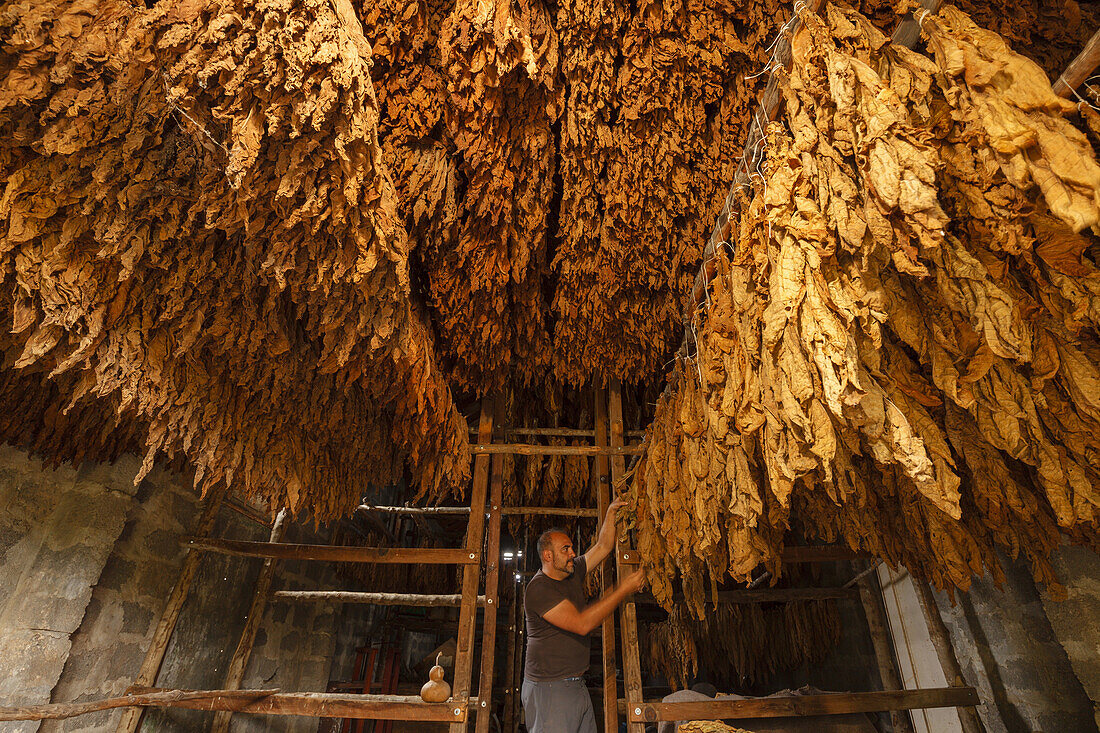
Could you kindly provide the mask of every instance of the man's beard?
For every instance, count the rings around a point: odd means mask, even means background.
[[[567,560],[562,566],[558,568],[561,572],[564,572],[567,576],[571,576],[575,570],[575,560]]]

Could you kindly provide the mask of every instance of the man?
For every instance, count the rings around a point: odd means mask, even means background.
[[[595,733],[597,729],[592,704],[583,677],[589,666],[589,633],[601,624],[627,596],[641,588],[645,576],[640,569],[631,574],[614,589],[592,604],[587,604],[584,591],[584,575],[599,566],[614,548],[616,541],[615,514],[624,503],[622,499],[616,499],[610,505],[599,529],[596,542],[582,557],[577,558],[568,535],[559,529],[548,530],[539,537],[537,547],[542,566],[527,586],[524,603],[526,620],[527,652],[521,696],[529,733]]]

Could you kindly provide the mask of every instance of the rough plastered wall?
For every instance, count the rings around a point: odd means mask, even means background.
[[[185,555],[179,541],[190,534],[199,510],[199,500],[187,481],[155,470],[135,488],[132,480],[141,462],[127,457],[112,466],[94,465],[48,469],[21,452],[4,446],[0,450],[0,705],[91,700],[122,694],[133,681]],[[189,688],[219,688],[243,626],[262,560],[208,554],[203,560],[166,655],[158,686]],[[347,659],[343,647],[362,645],[363,609],[313,605],[268,604],[243,683],[245,687],[269,687],[299,691],[323,691],[327,686],[334,658]],[[122,712],[115,710],[65,720],[0,725],[2,733],[112,732]],[[322,589],[348,586],[326,565],[285,562],[276,574],[273,589]],[[208,728],[211,714],[184,710],[149,710],[142,730],[191,731]],[[269,529],[224,507],[214,528],[214,536],[246,540],[267,540]],[[306,718],[234,716],[233,731],[315,731],[318,721]],[[314,532],[291,525],[287,542],[325,541]]]
[[[1097,731],[1096,707],[1100,666],[1100,557],[1090,551],[1062,548],[1057,554],[1056,568],[1069,593],[1068,601],[1054,602],[1035,586],[1027,567],[1002,558],[1007,577],[1000,591],[985,578],[976,580],[967,594],[957,594],[955,606],[942,594],[936,593],[940,613],[948,627],[966,681],[976,687],[984,704],[978,709],[988,733],[1044,732],[1048,733]]]
[[[112,466],[66,466],[51,470],[18,450],[0,446],[0,705],[47,703],[62,671],[96,584],[123,526],[135,492],[132,482],[140,463],[136,460],[123,460]],[[36,722],[0,726],[7,733],[38,730]]]

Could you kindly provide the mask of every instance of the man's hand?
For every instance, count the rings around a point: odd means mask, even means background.
[[[608,556],[615,547],[617,530],[616,525],[616,512],[627,504],[623,497],[616,497],[609,505],[597,533],[596,543],[584,555],[587,572],[595,570]]]
[[[626,505],[626,501],[624,497],[618,495],[609,505],[605,516],[613,519],[618,510]]]

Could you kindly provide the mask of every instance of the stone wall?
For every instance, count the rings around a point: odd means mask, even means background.
[[[155,470],[136,488],[132,482],[141,462],[129,457],[114,465],[49,468],[15,449],[3,446],[0,450],[0,705],[85,701],[120,695],[133,682],[186,554],[180,542],[191,534],[201,505],[186,479]],[[348,676],[354,648],[365,643],[368,615],[364,607],[280,603],[267,606],[243,683],[245,687],[266,687],[294,691],[325,691],[331,674]],[[203,559],[166,654],[157,686],[220,689],[250,606],[262,560],[208,553]],[[284,561],[277,570],[272,590],[350,588],[329,564]],[[113,732],[121,713],[120,709],[44,723],[0,723],[1,733],[72,733]],[[207,729],[213,714],[181,709],[149,709],[142,730],[190,732]],[[318,726],[311,718],[235,715],[232,730],[312,733]],[[266,540],[270,529],[227,508],[221,509],[212,535],[243,540]],[[325,542],[313,529],[292,524],[286,542]]]
[[[40,462],[10,447],[0,447],[0,705],[45,703],[51,701],[51,693],[60,678],[76,634],[86,613],[93,591],[124,524],[135,491],[132,480],[138,469],[137,460],[124,460],[113,466],[45,468]],[[6,731],[23,733],[38,730],[38,723],[0,725]]]
[[[1035,585],[1025,564],[1002,559],[1008,577],[1000,590],[986,578],[976,580],[967,594],[957,594],[954,606],[945,594],[935,593],[941,616],[947,625],[966,681],[976,687],[983,702],[978,710],[988,733],[1060,732],[1065,731],[1084,732],[1097,730],[1094,699],[1089,697],[1066,650],[1071,652],[1082,677],[1089,679],[1094,696],[1100,653],[1100,558],[1089,550],[1062,550],[1058,569],[1070,592],[1069,606],[1049,600]],[[1079,611],[1092,616],[1076,616]]]

